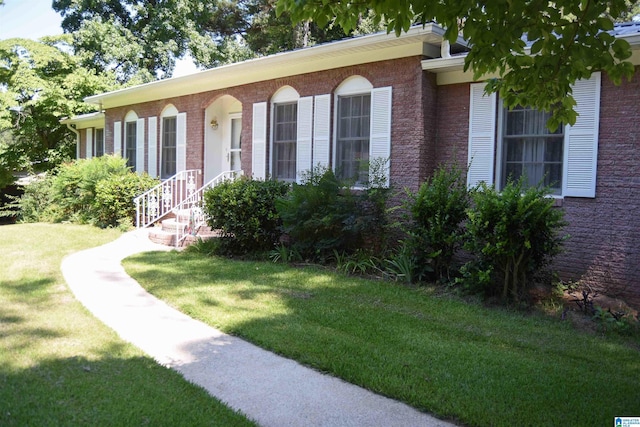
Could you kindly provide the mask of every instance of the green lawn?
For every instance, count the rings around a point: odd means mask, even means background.
[[[134,347],[124,342],[111,330],[97,320],[77,302],[65,284],[60,269],[61,259],[70,253],[111,241],[120,235],[114,230],[105,231],[86,226],[38,224],[0,226],[0,382],[0,426],[56,426],[85,425],[106,426],[151,425],[157,426],[196,425],[243,426],[253,424],[208,395],[204,390],[187,382],[178,374],[157,364]]]
[[[125,260],[126,270],[151,292],[184,312],[209,324],[315,368],[448,419],[474,426],[594,426],[611,425],[614,416],[640,415],[640,355],[638,343],[628,343],[612,337],[601,337],[577,331],[568,323],[538,315],[527,315],[463,302],[450,297],[435,295],[427,289],[411,289],[398,284],[347,277],[317,268],[292,268],[274,263],[233,261],[190,253],[143,253]]]

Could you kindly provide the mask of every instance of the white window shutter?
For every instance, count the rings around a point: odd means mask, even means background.
[[[496,116],[497,103],[495,93],[488,95],[484,94],[485,83],[470,84],[469,130],[468,149],[468,164],[467,183],[468,187],[473,187],[477,185],[481,182],[485,182],[488,185],[493,185],[494,180]]]
[[[86,149],[85,158],[90,160],[93,156],[93,129],[91,128],[87,128],[86,131]]]
[[[157,117],[150,117],[148,120],[148,174],[152,177],[158,177],[157,168],[157,155],[158,151],[157,140]]]
[[[144,118],[140,118],[137,120],[136,129],[136,171],[139,175],[144,172],[144,156],[145,148],[144,144],[145,128],[145,122]]]
[[[312,158],[313,166],[319,165],[322,167],[328,167],[330,154],[330,124],[331,94],[315,96],[314,100],[315,104],[314,109],[313,138],[313,153]]]
[[[267,102],[253,103],[252,139],[252,172],[254,178],[263,180],[266,179],[266,145],[267,123]]]
[[[392,87],[376,88],[371,90],[371,109],[370,132],[369,161],[372,166],[376,162],[385,161],[384,170],[386,178],[386,185],[389,185],[390,176],[391,134],[392,94]],[[370,168],[370,173],[373,172]]]
[[[568,126],[566,130],[565,155],[565,164],[563,180],[563,196],[595,198],[597,163],[600,95],[601,73],[593,73],[590,79],[577,81],[572,88],[574,97],[576,101],[576,110],[579,115],[574,126]]]
[[[113,154],[119,156],[121,156],[122,150],[122,123],[121,121],[118,121],[114,122],[114,127],[113,144],[114,142],[113,150]]]
[[[313,97],[303,97],[298,100],[297,111],[297,129],[296,156],[297,182],[300,183],[305,173],[309,171],[312,167],[312,131],[313,109]]]
[[[178,173],[186,170],[186,149],[187,141],[186,135],[187,131],[186,126],[186,113],[178,113],[176,120],[176,173]]]

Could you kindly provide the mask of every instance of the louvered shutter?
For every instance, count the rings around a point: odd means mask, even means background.
[[[121,121],[116,121],[115,123],[114,121],[113,150],[113,154],[119,156],[121,156],[122,150],[122,125]]]
[[[145,122],[144,118],[138,118],[136,126],[136,172],[140,174],[144,172],[144,154],[145,150],[144,143],[145,127]]]
[[[566,131],[565,158],[563,196],[595,198],[597,163],[600,95],[601,73],[594,73],[590,79],[577,81],[573,87],[573,95],[576,101],[576,110],[579,115],[574,126],[568,126]]]
[[[87,128],[86,131],[86,147],[85,158],[90,159],[93,157],[93,129],[91,128]]]
[[[186,143],[187,145],[186,136],[186,113],[178,113],[176,120],[176,173],[178,173],[186,170]]]
[[[372,169],[378,162],[384,162],[383,171],[387,187],[389,185],[390,175],[391,133],[392,87],[372,88],[371,95],[370,145],[369,148],[370,170],[370,177],[374,170]]]
[[[263,180],[266,179],[266,142],[267,120],[267,102],[253,103],[252,139],[252,170],[254,178]]]
[[[296,165],[297,173],[296,179],[299,184],[305,173],[309,171],[312,167],[312,141],[313,97],[303,97],[298,100],[297,111],[297,130],[296,153]]]
[[[496,110],[497,105],[495,92],[489,95],[484,94],[485,83],[470,84],[469,134],[468,145],[468,163],[467,186],[473,187],[484,181],[488,186],[493,184],[495,157]]]
[[[157,139],[157,117],[150,117],[148,120],[148,174],[152,177],[158,177],[157,166],[157,157],[158,152]]]
[[[327,94],[323,95],[315,96],[314,100],[315,104],[314,109],[313,138],[313,154],[312,161],[314,166],[328,167],[330,154],[330,121],[331,95]]]

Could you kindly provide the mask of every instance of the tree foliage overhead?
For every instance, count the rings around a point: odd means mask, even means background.
[[[53,0],[53,9],[63,16],[62,26],[65,32],[74,34],[73,44],[76,54],[80,56],[84,66],[98,70],[108,69],[114,71],[122,83],[134,78],[144,81],[171,76],[177,59],[189,54],[199,66],[210,67],[242,60],[259,55],[266,55],[345,37],[345,31],[334,25],[319,26],[315,23],[302,23],[295,26],[286,13],[275,16],[275,0]]]
[[[0,41],[0,94],[0,176],[11,177],[11,171],[25,169],[45,170],[74,154],[75,136],[59,121],[64,117],[88,112],[90,107],[83,102],[83,98],[95,93],[113,89],[116,81],[109,75],[99,74],[79,66],[78,59],[69,53],[68,36],[43,38],[40,42],[26,39],[9,39]]]
[[[624,77],[630,77],[634,71],[632,64],[626,61],[631,55],[630,45],[624,40],[617,39],[610,34],[615,19],[627,16],[638,1],[618,0],[559,0],[552,2],[545,0],[500,0],[481,2],[472,0],[372,0],[337,2],[324,0],[278,0],[277,13],[288,13],[296,21],[312,20],[322,26],[331,22],[348,29],[354,28],[361,16],[372,11],[376,20],[386,20],[388,31],[394,31],[399,35],[417,23],[437,22],[446,29],[446,38],[453,42],[460,35],[469,42],[471,49],[465,60],[465,70],[472,70],[476,79],[497,72],[499,78],[489,80],[488,91],[499,93],[507,106],[526,105],[553,112],[548,126],[555,128],[561,123],[574,124],[577,116],[574,110],[575,101],[571,95],[571,86],[576,80],[587,78],[595,71],[606,71],[616,84]]]

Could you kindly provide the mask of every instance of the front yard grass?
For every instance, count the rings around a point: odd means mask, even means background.
[[[640,353],[638,343],[631,343],[612,337],[602,337],[575,330],[571,325],[539,315],[531,315],[486,307],[435,294],[427,288],[413,289],[393,283],[348,277],[315,267],[296,268],[267,262],[248,262],[206,257],[199,253],[142,253],[124,261],[125,269],[149,291],[182,311],[215,327],[324,372],[456,422],[476,426],[549,426],[554,425],[596,426],[611,425],[615,416],[640,415],[638,384],[640,377]]]
[[[79,425],[112,426],[147,425],[161,426],[194,425],[244,426],[253,424],[208,395],[204,390],[186,381],[178,374],[160,365],[137,349],[121,340],[114,332],[92,316],[73,296],[65,284],[60,268],[63,257],[76,251],[106,243],[118,237],[119,232],[84,226],[42,224],[0,225],[0,379],[0,426],[70,426]]]

